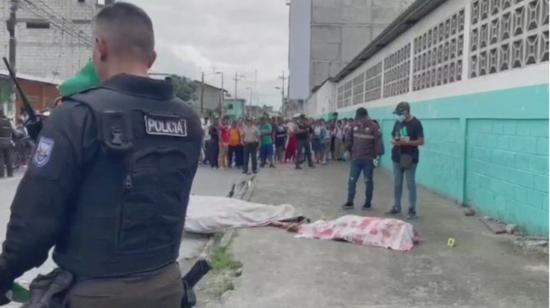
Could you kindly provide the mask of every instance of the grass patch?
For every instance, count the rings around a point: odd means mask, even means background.
[[[228,252],[227,247],[215,247],[210,257],[210,264],[214,271],[224,271],[228,270],[233,271],[238,269],[242,267],[242,264],[234,259],[232,255]]]

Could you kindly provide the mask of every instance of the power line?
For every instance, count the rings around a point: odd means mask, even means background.
[[[57,18],[57,16],[56,11],[47,4],[42,0],[35,0],[37,1],[50,10],[49,14],[55,18]],[[73,24],[72,22],[66,19],[65,19],[62,15],[58,17],[62,20],[63,24],[67,23],[69,24]],[[84,34],[82,34],[82,37],[90,41],[91,42],[92,41],[91,37],[88,36]],[[79,36],[81,36],[81,34],[77,32],[77,29],[73,29],[74,33],[75,33]],[[29,1],[31,0],[25,0],[23,1],[30,2],[32,5],[37,6],[34,4],[32,4],[33,3]],[[48,13],[45,9],[41,9],[45,12]]]
[[[57,30],[60,31],[58,43],[59,48],[58,52],[58,56],[56,60],[56,64],[54,69],[52,72],[52,80],[53,78],[53,77],[58,75],[59,73],[58,71],[59,69],[61,58],[64,53],[63,47],[64,35],[64,31],[62,30]]]
[[[49,21],[51,26],[62,31],[67,34],[67,35],[72,37],[76,37],[75,33],[71,31],[72,29],[62,24],[62,25],[54,21],[53,21],[48,17],[46,17],[36,12],[35,7],[34,4],[32,9],[28,4],[25,4],[25,7],[32,13],[38,17],[44,18],[45,19]],[[84,41],[84,44],[89,47],[90,47],[94,46],[88,41]]]
[[[29,0],[23,0],[26,8],[32,13],[37,16],[45,19],[50,22],[52,26],[66,32],[70,36],[74,38],[80,37],[83,41],[86,46],[91,47],[93,46],[91,37],[88,36],[83,33],[80,33],[75,29],[67,24],[66,23],[72,24],[73,23],[64,18],[61,19],[61,25],[59,19],[53,14],[38,6],[34,3]],[[38,10],[48,15],[45,16],[36,11]],[[40,3],[44,4],[43,2]]]

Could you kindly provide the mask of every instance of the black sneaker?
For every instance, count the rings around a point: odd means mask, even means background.
[[[258,173],[258,170],[253,170],[253,173],[256,174]]]
[[[353,209],[354,205],[352,202],[346,202],[343,206],[342,204],[342,209],[346,210],[350,210]]]
[[[401,213],[401,211],[394,208],[393,207],[390,211],[386,212],[386,215],[397,215]]]
[[[417,218],[417,217],[416,213],[412,212],[409,212],[407,216],[407,220],[413,220]]]
[[[314,169],[315,169],[315,165],[309,165],[309,168]]]
[[[365,204],[362,206],[362,210],[370,210],[372,209],[372,205],[370,204]]]
[[[269,167],[272,168],[276,168],[274,164],[270,164]]]
[[[302,167],[300,166],[296,166],[295,169],[298,170],[302,170]]]

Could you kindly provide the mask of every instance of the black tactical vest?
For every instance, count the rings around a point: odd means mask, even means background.
[[[2,139],[7,140],[11,140],[12,136],[12,130],[10,122],[7,118],[0,118],[0,141],[2,141]]]
[[[199,119],[191,109],[178,99],[154,100],[137,96],[130,96],[108,88],[98,88],[70,98],[89,106],[93,111],[100,141],[102,145],[95,157],[84,169],[79,189],[75,196],[70,226],[61,242],[56,244],[53,258],[59,266],[80,276],[91,277],[114,277],[156,270],[176,261],[179,249],[192,181],[198,164],[202,132]]]

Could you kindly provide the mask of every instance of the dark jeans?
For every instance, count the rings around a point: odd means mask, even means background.
[[[265,144],[260,146],[260,152],[261,168],[262,166],[263,168],[268,160],[270,164],[273,164],[273,145],[271,144]]]
[[[244,146],[242,145],[238,145],[236,151],[236,164],[238,167],[242,167],[244,163]]]
[[[7,176],[12,178],[13,174],[13,173],[12,148],[11,146],[2,146],[4,147],[0,147],[0,177],[4,177],[5,175],[4,170],[7,169]]]
[[[203,164],[206,164],[210,162],[210,140],[208,140],[204,142],[204,155]]]
[[[239,145],[235,146],[229,146],[228,149],[228,167],[232,167],[234,161],[236,167],[241,167],[243,163],[243,146]]]
[[[393,163],[394,179],[394,209],[401,212],[401,204],[403,185],[403,179],[405,176],[409,193],[409,213],[416,214],[416,189],[415,176],[417,164],[412,165],[410,169],[405,169],[401,168],[399,163]]]
[[[302,160],[304,160],[302,155],[306,154],[306,159],[307,159],[309,166],[313,166],[313,163],[311,153],[311,149],[310,145],[309,140],[297,140],[297,152],[296,163],[296,167],[300,167]]]
[[[366,189],[365,204],[366,206],[370,206],[372,201],[373,193],[373,176],[374,164],[372,159],[360,159],[351,161],[350,174],[348,181],[348,197],[347,201],[353,203],[355,197],[356,191],[356,184],[362,172],[363,172]]]
[[[219,167],[218,161],[219,151],[219,145],[218,140],[211,140],[210,139],[208,149],[209,147],[209,152],[210,152],[208,156],[209,158],[208,160],[210,161],[211,167]]]
[[[252,159],[252,170],[257,173],[257,159],[258,143],[256,142],[254,143],[249,143],[245,144],[244,151],[244,159],[243,170],[244,172],[248,172],[248,168],[250,159]]]

